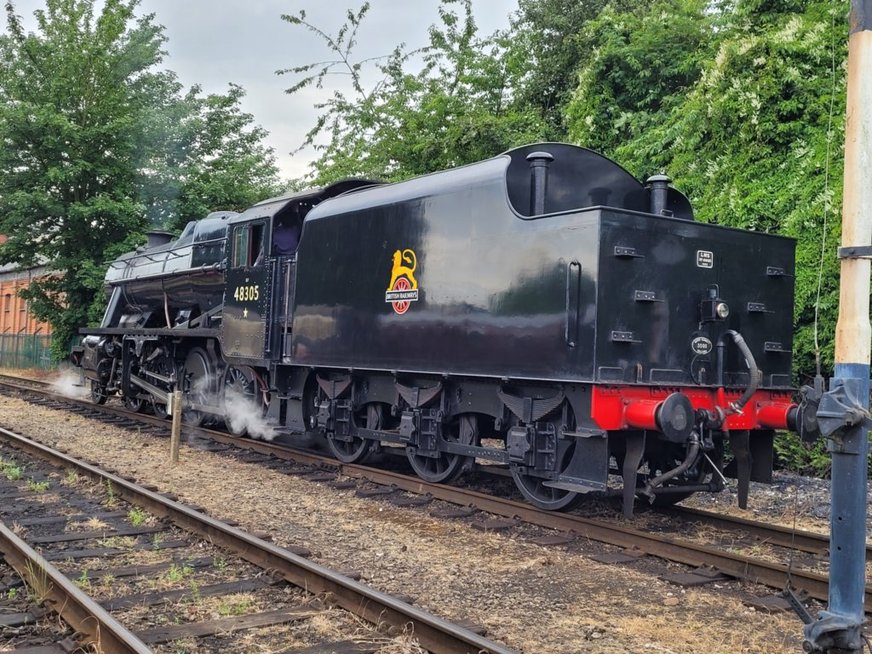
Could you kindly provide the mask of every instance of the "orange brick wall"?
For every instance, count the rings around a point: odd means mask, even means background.
[[[32,278],[26,271],[12,275],[0,275],[0,334],[51,334],[50,324],[38,321],[27,309],[27,302],[22,298],[18,296],[18,290],[28,286]],[[8,277],[18,277],[12,279]]]

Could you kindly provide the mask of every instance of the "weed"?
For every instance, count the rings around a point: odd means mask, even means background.
[[[62,483],[68,486],[73,486],[78,484],[80,480],[77,472],[73,469],[68,469]]]
[[[251,600],[244,599],[237,601],[229,601],[221,602],[218,607],[218,613],[222,616],[239,616],[250,612],[253,604]]]
[[[191,579],[190,585],[191,593],[191,598],[193,603],[197,603],[201,600],[200,585],[196,579]]]
[[[110,507],[117,505],[117,498],[116,493],[111,481],[107,479],[105,482],[107,497],[106,505]]]
[[[78,587],[84,590],[89,590],[91,586],[88,570],[84,569],[78,578],[75,579],[74,582]]]
[[[213,566],[216,570],[221,571],[225,570],[227,566],[227,560],[223,557],[214,557],[213,560]]]
[[[12,587],[14,588],[9,588],[6,594],[7,599],[11,601],[16,599],[20,590],[16,587]]]
[[[50,482],[47,480],[37,482],[31,477],[27,482],[27,488],[34,492],[40,493],[44,492],[48,490],[50,486]]]
[[[23,468],[13,463],[4,462],[2,464],[2,472],[9,481],[18,481],[22,476],[24,472]]]
[[[165,538],[165,534],[159,532],[152,535],[152,546],[155,550],[159,549]]]
[[[146,521],[149,515],[144,510],[138,507],[132,507],[128,512],[127,517],[129,521],[134,527],[138,527],[142,526]]]
[[[163,579],[168,582],[177,583],[183,580],[193,574],[194,570],[190,565],[183,565],[179,566],[174,563],[170,567],[163,575]]]

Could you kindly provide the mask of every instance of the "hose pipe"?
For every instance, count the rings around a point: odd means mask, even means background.
[[[749,370],[750,382],[742,395],[738,401],[730,403],[727,415],[741,414],[744,407],[760,386],[760,372],[753,355],[750,349],[741,334],[734,330],[728,330],[725,335],[730,336],[740,351],[745,360],[747,366]],[[722,341],[719,341],[718,346],[722,348]]]
[[[687,471],[695,462],[698,457],[700,450],[700,438],[698,432],[694,431],[691,434],[684,461],[676,467],[648,481],[645,488],[639,493],[648,497],[653,502],[656,493],[655,489],[670,480]]]

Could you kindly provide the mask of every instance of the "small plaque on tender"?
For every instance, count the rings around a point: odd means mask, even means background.
[[[709,251],[702,250],[698,250],[696,257],[696,263],[697,267],[710,269],[713,268],[713,260],[714,262],[713,252]]]

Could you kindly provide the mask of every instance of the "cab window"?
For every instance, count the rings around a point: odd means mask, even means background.
[[[236,226],[234,233],[234,241],[232,267],[236,268],[251,267],[263,264],[263,245],[264,223],[259,223]]]

